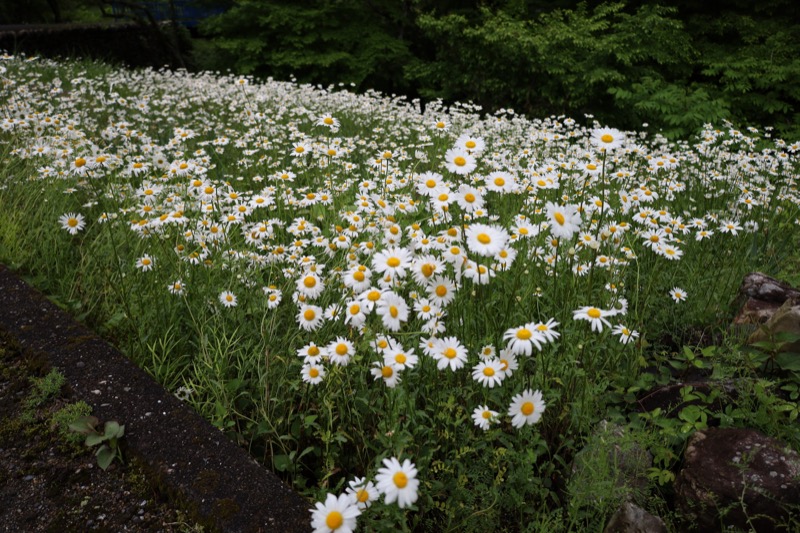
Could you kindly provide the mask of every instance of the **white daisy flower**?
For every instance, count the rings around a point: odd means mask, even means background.
[[[85,222],[84,217],[80,214],[68,213],[63,215],[59,218],[59,222],[62,228],[68,231],[71,235],[75,235],[85,227]]]
[[[503,365],[498,359],[490,359],[478,363],[473,369],[472,376],[474,380],[479,382],[482,386],[492,388],[496,385],[500,385],[505,377],[505,374],[503,370]]]
[[[311,515],[311,525],[315,533],[352,533],[356,528],[357,523],[356,519],[361,513],[355,501],[347,494],[343,494],[338,497],[332,494],[328,494],[324,503],[317,502],[314,509],[310,509]]]
[[[418,500],[418,493],[419,481],[416,477],[418,472],[413,463],[406,459],[401,464],[397,458],[392,457],[383,460],[384,467],[380,468],[376,477],[376,485],[378,489],[384,496],[387,504],[397,501],[399,508],[409,507]]]
[[[602,332],[604,326],[612,327],[610,323],[606,318],[611,312],[590,306],[586,306],[574,311],[573,312],[573,320],[585,320],[590,322],[592,331]]]
[[[223,306],[228,307],[237,307],[237,297],[232,292],[228,291],[223,291],[218,297]]]
[[[545,409],[545,402],[543,401],[541,392],[537,390],[533,391],[527,389],[522,393],[514,396],[508,410],[508,415],[512,417],[512,425],[517,428],[521,428],[525,425],[534,424],[539,421]]]
[[[485,431],[489,429],[491,425],[499,422],[498,415],[499,413],[490,409],[487,405],[481,405],[474,409],[472,416],[472,418],[476,426]]]

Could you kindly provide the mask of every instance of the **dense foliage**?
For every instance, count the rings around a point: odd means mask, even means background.
[[[388,3],[368,0],[119,0],[14,0],[0,15],[0,24],[91,21],[130,15],[140,21],[160,19],[173,12],[180,23],[193,25],[205,14],[224,9],[224,14],[206,19],[193,59],[183,58],[176,64],[192,68],[218,70],[326,85],[339,83],[430,100],[473,102],[489,113],[506,107],[534,116],[591,114],[603,122],[624,128],[641,128],[644,123],[670,137],[687,137],[707,123],[729,120],[740,126],[773,126],[784,137],[796,136],[800,80],[800,5],[791,0],[707,2],[636,0],[606,0],[599,2],[524,0],[406,0]],[[190,20],[180,13],[188,9],[193,13]]]
[[[800,8],[792,1],[753,2],[654,2],[645,0],[593,3],[569,1],[503,0],[470,3],[441,0],[411,0],[389,3],[329,0],[236,0],[226,14],[208,21],[205,27],[218,53],[202,58],[209,66],[282,79],[295,75],[299,81],[315,83],[353,83],[360,87],[448,101],[472,101],[488,111],[506,107],[535,115],[591,113],[604,122],[627,128],[641,127],[643,121],[673,137],[695,132],[704,123],[725,119],[755,125],[771,124],[784,135],[795,134],[800,72]]]

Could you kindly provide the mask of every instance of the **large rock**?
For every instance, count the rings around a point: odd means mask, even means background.
[[[785,283],[760,272],[752,272],[745,276],[739,291],[746,296],[765,302],[774,302],[781,304],[787,300],[791,300],[795,303],[800,303],[800,291]]]
[[[689,440],[684,458],[684,466],[675,483],[677,507],[697,526],[699,531],[718,531],[722,525],[749,531],[753,529],[759,532],[789,531],[788,519],[793,507],[795,514],[800,503],[800,455],[777,441],[751,429],[716,428],[697,432]]]
[[[662,519],[649,513],[631,502],[625,501],[613,516],[602,533],[667,533],[668,529]]]
[[[766,323],[784,303],[788,302],[792,305],[800,304],[800,291],[781,281],[759,272],[753,272],[745,276],[740,289],[740,293],[746,300],[734,321],[734,325],[761,325]]]
[[[749,337],[748,344],[752,344],[761,341],[773,341],[778,340],[780,334],[785,334],[796,336],[797,340],[784,342],[779,351],[788,352],[796,352],[800,351],[800,304],[793,304],[791,300],[786,300],[772,315],[768,320]]]
[[[642,394],[637,400],[637,407],[640,412],[649,412],[658,408],[662,410],[663,415],[672,418],[677,417],[682,409],[691,405],[701,405],[716,411],[722,411],[732,398],[736,398],[739,394],[734,381],[727,380],[723,381],[696,381],[672,383],[656,387]],[[710,405],[700,399],[698,394],[710,399]],[[691,393],[687,401],[686,391]]]

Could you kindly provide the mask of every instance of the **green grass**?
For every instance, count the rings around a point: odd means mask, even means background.
[[[755,427],[798,448],[800,435],[791,418],[798,401],[780,391],[800,383],[796,373],[760,370],[729,331],[741,277],[753,269],[786,274],[797,261],[798,226],[797,157],[790,146],[759,133],[708,128],[701,137],[677,144],[631,132],[606,131],[624,146],[603,152],[599,125],[581,126],[563,117],[534,120],[508,114],[480,118],[465,105],[446,110],[431,104],[423,114],[406,101],[275,82],[260,84],[202,74],[115,70],[96,63],[64,63],[4,60],[0,97],[5,113],[0,143],[0,258],[113,341],[139,364],[310,499],[343,493],[357,476],[373,481],[383,458],[410,459],[419,471],[418,501],[409,509],[377,501],[358,518],[368,528],[563,531],[601,530],[625,492],[609,488],[600,510],[568,488],[572,460],[603,418],[626,426],[655,456],[646,487],[637,493],[640,504],[664,515],[683,445],[693,431],[711,425]],[[638,413],[636,398],[653,387],[677,381],[699,371],[718,379],[736,378],[743,392],[720,412],[709,397],[670,418],[663,413]],[[461,153],[478,166],[466,175],[448,171],[444,160],[463,134],[486,143],[483,152]],[[546,408],[518,429],[508,411],[513,399],[527,390],[541,391]],[[369,309],[369,289],[396,295],[379,297],[388,314],[409,315],[398,324],[372,310],[356,325],[344,319],[354,303]],[[519,366],[491,389],[473,379],[472,368],[498,360]],[[313,363],[303,356],[311,342],[332,352],[319,363],[325,377],[315,386],[301,379]],[[556,219],[547,205],[580,213],[576,233],[553,240]],[[503,254],[481,255],[477,236],[466,238],[481,223],[488,238],[508,241]],[[462,369],[440,368],[430,346],[442,362],[446,346],[467,352]],[[315,329],[301,327],[302,315],[312,304],[331,314]],[[386,277],[384,253],[409,261],[407,274]],[[498,413],[486,432],[473,424],[472,413],[481,405]],[[381,342],[420,359],[413,368],[401,369]],[[585,306],[608,321],[598,332],[574,313]],[[471,212],[467,200],[453,201],[460,188],[484,199],[482,211]],[[597,464],[586,487],[606,487],[606,465]],[[493,191],[497,171],[518,183],[513,191]],[[436,286],[449,284],[453,301],[436,305]],[[525,354],[525,334],[507,343],[524,326],[539,343]],[[83,222],[68,232],[58,218],[79,214]],[[349,364],[336,364],[338,344],[348,348]],[[426,194],[428,178],[445,184],[433,197]],[[353,288],[358,265],[372,282]],[[341,123],[337,131],[318,122],[328,114]],[[394,388],[380,376],[389,371],[402,377]],[[468,275],[477,268],[491,268],[493,277]],[[688,298],[675,303],[669,292],[676,287]],[[621,327],[638,334],[623,344]],[[680,528],[679,516],[665,515],[672,528]],[[548,339],[535,326],[560,334]]]

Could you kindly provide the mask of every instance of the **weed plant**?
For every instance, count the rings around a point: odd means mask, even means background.
[[[84,444],[85,437],[69,429],[69,426],[81,417],[88,417],[92,411],[91,407],[81,400],[76,402],[67,404],[52,414],[50,421],[51,427],[57,429],[61,438],[74,445]]]
[[[727,333],[741,276],[755,267],[776,274],[798,244],[797,145],[771,138],[770,132],[707,126],[699,137],[676,143],[561,117],[533,120],[506,110],[482,118],[470,104],[426,106],[385,95],[209,74],[113,69],[98,63],[57,62],[6,56],[0,63],[0,258],[120,346],[130,357],[309,498],[318,501],[315,521],[346,525],[351,505],[367,530],[601,530],[624,490],[608,489],[603,505],[592,511],[590,498],[571,499],[567,484],[572,459],[602,418],[626,425],[656,458],[641,504],[662,512],[683,444],[691,432],[711,424],[755,426],[798,447],[796,373],[759,376]],[[742,382],[738,401],[725,398],[721,412],[708,397],[676,419],[661,412],[637,413],[637,395],[691,371]],[[342,509],[331,495],[355,494]],[[780,387],[793,387],[793,399],[780,395]],[[705,351],[710,339],[724,348]]]
[[[27,422],[32,422],[35,417],[35,410],[40,407],[58,395],[66,381],[65,376],[55,369],[52,369],[48,374],[42,377],[31,379],[33,386],[31,392],[24,402],[22,419]]]

